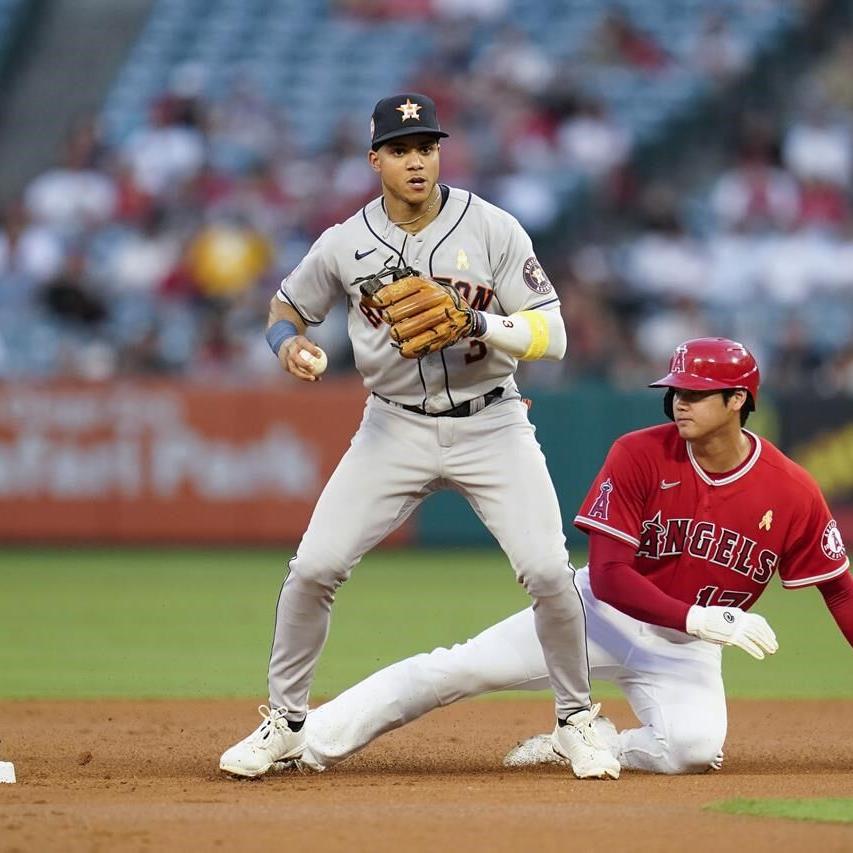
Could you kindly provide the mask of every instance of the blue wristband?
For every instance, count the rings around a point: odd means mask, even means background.
[[[277,356],[284,341],[299,334],[298,330],[292,322],[285,320],[279,320],[271,325],[266,331],[265,336],[268,343],[273,353]]]

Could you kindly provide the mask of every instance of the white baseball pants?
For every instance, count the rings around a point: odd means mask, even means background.
[[[721,751],[726,734],[727,716],[721,669],[721,647],[670,629],[654,627],[634,619],[597,600],[591,592],[587,569],[576,572],[576,583],[582,594],[587,620],[589,657],[592,677],[617,684],[624,693],[641,725],[618,733],[618,759],[623,767],[669,774],[706,771]],[[467,642],[409,658],[381,670],[310,713],[305,727],[308,749],[304,757],[319,767],[333,766],[384,733],[401,726],[434,709],[462,699],[497,690],[542,689],[548,686],[545,662],[534,627],[533,613],[529,608],[493,626]]]

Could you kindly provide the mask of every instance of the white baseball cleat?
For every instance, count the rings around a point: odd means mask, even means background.
[[[595,704],[590,709],[577,712],[569,717],[566,725],[556,727],[551,738],[553,750],[568,760],[575,776],[580,779],[592,778],[607,779],[618,779],[621,770],[619,762],[610,751],[606,742],[594,724],[600,710],[600,704]]]
[[[305,734],[301,731],[295,732],[290,729],[283,709],[271,709],[263,704],[258,710],[264,720],[259,727],[247,737],[228,749],[220,758],[220,770],[239,776],[253,778],[264,774],[277,762],[299,758],[305,749]]]
[[[502,762],[504,766],[514,768],[530,767],[549,764],[570,765],[569,760],[561,755],[554,751],[551,734],[544,733],[532,736],[519,743],[508,752]],[[607,717],[599,714],[593,721],[593,725],[596,731],[614,755],[618,755],[619,750],[618,733],[612,721]]]

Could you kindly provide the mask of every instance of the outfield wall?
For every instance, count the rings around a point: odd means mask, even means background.
[[[103,384],[8,384],[0,387],[0,540],[11,542],[195,543],[289,543],[299,540],[317,497],[360,420],[366,393],[357,379],[347,377],[310,386],[287,381],[245,387],[179,382],[122,382]],[[660,394],[649,390],[629,393],[591,386],[534,394],[531,414],[558,490],[570,540],[578,541],[570,521],[614,438],[625,431],[661,421]],[[853,398],[766,398],[749,425],[781,446],[814,473],[836,512],[842,531],[853,531]],[[491,538],[459,495],[444,493],[429,498],[419,512],[389,542],[393,543],[484,545]]]

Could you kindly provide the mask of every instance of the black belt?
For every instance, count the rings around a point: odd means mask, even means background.
[[[504,392],[504,387],[496,387],[483,395],[464,402],[447,410],[439,412],[428,412],[421,406],[399,403],[389,399],[375,392],[373,394],[385,402],[415,413],[432,417],[466,417],[481,410],[497,399],[501,398]]]

